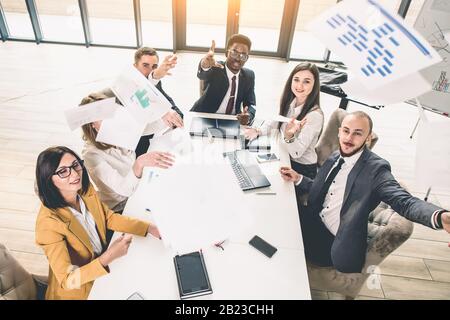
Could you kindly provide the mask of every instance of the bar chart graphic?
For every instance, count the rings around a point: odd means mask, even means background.
[[[363,81],[366,86],[373,89],[387,84],[441,61],[439,54],[422,36],[411,27],[406,25],[402,19],[397,14],[386,9],[376,0],[346,0],[334,6],[314,20],[309,26],[309,30],[345,63],[354,74]]]

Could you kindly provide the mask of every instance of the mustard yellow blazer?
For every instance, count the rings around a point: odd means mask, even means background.
[[[68,208],[50,209],[42,205],[39,212],[36,223],[36,242],[44,250],[49,262],[49,282],[46,294],[46,299],[86,299],[96,278],[109,273],[108,268],[104,268],[94,253],[88,235],[83,227],[76,219]],[[139,235],[146,236],[149,224],[145,222],[115,213],[102,203],[91,184],[86,194],[82,198],[94,219],[103,247],[106,247],[106,229]]]

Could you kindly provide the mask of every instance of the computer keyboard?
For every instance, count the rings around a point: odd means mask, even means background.
[[[243,190],[247,190],[252,189],[253,185],[250,179],[247,175],[244,169],[239,162],[236,157],[236,156],[235,152],[227,152],[223,155],[228,158],[231,164],[231,166],[235,175],[238,180],[239,187]]]

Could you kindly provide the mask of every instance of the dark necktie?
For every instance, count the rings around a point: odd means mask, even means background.
[[[232,82],[231,89],[230,98],[228,102],[226,110],[226,114],[232,114],[233,109],[235,101],[236,83],[236,76],[233,76],[232,78]]]
[[[327,193],[331,185],[342,166],[345,161],[341,156],[336,167],[331,171],[326,180],[320,191],[318,198],[317,205],[319,205],[321,209],[322,208]]]

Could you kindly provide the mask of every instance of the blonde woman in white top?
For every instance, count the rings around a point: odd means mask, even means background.
[[[136,155],[134,151],[102,143],[96,141],[97,134],[100,128],[102,121],[96,121],[82,126],[83,134],[83,139],[85,143],[82,153],[85,165],[91,178],[97,187],[100,198],[108,207],[116,212],[122,212],[129,196],[131,196],[136,189],[143,172],[143,167],[152,167],[169,168],[173,163],[173,157],[170,153],[162,152],[151,152],[145,153],[136,158]],[[83,105],[108,98],[103,93],[94,93],[83,99],[80,105]]]
[[[291,165],[294,170],[312,179],[316,176],[317,170],[317,155],[315,151],[315,147],[321,134],[324,122],[323,112],[320,108],[320,89],[319,72],[315,64],[305,62],[297,65],[291,73],[287,81],[281,98],[279,115],[291,118],[290,122],[281,124],[278,122],[269,123],[258,129],[254,128],[248,128],[245,132],[246,138],[253,139],[260,135],[267,135],[273,130],[280,130],[282,137],[281,142],[287,146],[291,159]]]

